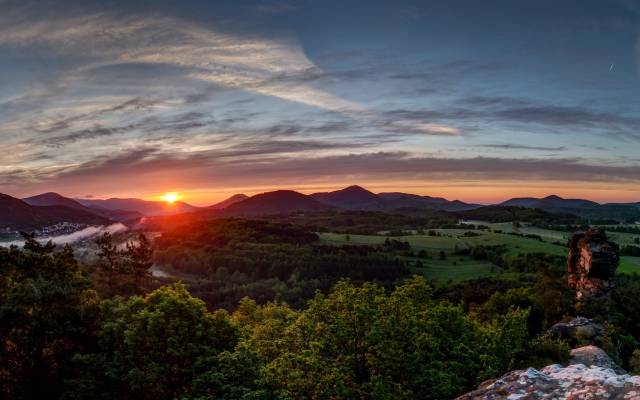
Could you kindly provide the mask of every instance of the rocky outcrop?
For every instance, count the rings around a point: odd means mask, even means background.
[[[581,343],[596,343],[604,333],[604,327],[590,319],[582,317],[578,317],[566,322],[559,322],[550,327],[547,331],[547,336],[552,339],[562,339],[572,343],[580,342]]]
[[[477,390],[459,397],[458,400],[503,399],[513,400],[556,399],[640,399],[640,376],[633,376],[626,374],[616,366],[614,362],[600,349],[594,346],[588,346],[572,350],[570,365],[564,367],[557,364],[551,365],[539,370],[532,368],[510,372],[497,380],[486,382]]]
[[[576,290],[576,299],[581,302],[586,302],[592,297],[609,295],[613,287],[612,280],[619,262],[619,253],[618,246],[608,240],[603,229],[593,228],[583,232],[577,232],[569,239],[568,272],[568,282],[570,287]]]

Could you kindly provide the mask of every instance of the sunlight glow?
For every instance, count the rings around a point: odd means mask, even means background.
[[[169,203],[173,203],[178,200],[178,196],[177,193],[171,192],[166,194],[163,197],[164,201],[168,202]]]

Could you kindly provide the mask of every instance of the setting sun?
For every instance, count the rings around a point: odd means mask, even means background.
[[[172,193],[168,193],[163,196],[164,201],[168,202],[169,203],[174,203],[177,199],[178,201],[178,196],[176,193],[170,192]]]

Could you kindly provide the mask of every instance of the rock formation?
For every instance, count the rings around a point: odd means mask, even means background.
[[[597,323],[590,319],[582,317],[578,317],[566,322],[559,322],[550,327],[547,331],[547,336],[552,339],[560,339],[570,342],[568,343],[581,342],[585,342],[596,343],[601,338],[604,333],[604,328],[601,324]]]
[[[585,302],[594,297],[609,295],[613,287],[613,283],[611,279],[614,275],[619,262],[619,255],[618,246],[608,240],[604,231],[596,227],[583,232],[577,232],[569,239],[568,272],[568,282],[570,287],[576,290],[576,299],[581,302]]]
[[[548,399],[640,399],[640,376],[632,376],[625,373],[599,348],[594,346],[587,346],[572,350],[570,363],[566,367],[556,364],[548,366],[540,370],[532,368],[510,372],[496,380],[483,383],[478,390],[460,396],[457,400],[504,399],[516,399],[523,400]]]

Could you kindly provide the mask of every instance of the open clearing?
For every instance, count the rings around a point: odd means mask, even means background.
[[[468,256],[452,254],[457,250],[479,245],[491,246],[496,245],[507,245],[507,255],[513,257],[520,254],[541,253],[563,256],[567,255],[567,248],[557,243],[565,243],[570,233],[525,226],[516,229],[511,223],[486,223],[479,221],[470,221],[475,224],[488,226],[493,230],[498,230],[504,233],[497,233],[489,231],[473,230],[479,236],[463,236],[471,229],[433,229],[440,236],[433,236],[426,234],[418,234],[399,236],[341,234],[333,233],[319,233],[321,240],[334,245],[347,244],[374,245],[382,245],[387,238],[408,242],[415,253],[424,250],[432,257],[428,259],[411,258],[415,261],[419,260],[425,267],[415,269],[417,273],[422,273],[426,278],[442,281],[459,281],[497,275],[503,273],[498,267],[487,261],[477,261]],[[618,272],[640,274],[640,257],[622,257]],[[631,244],[638,235],[612,232],[608,234],[611,239],[621,245]],[[538,235],[542,240],[508,234],[511,232]],[[438,259],[441,251],[446,253],[446,260]]]

